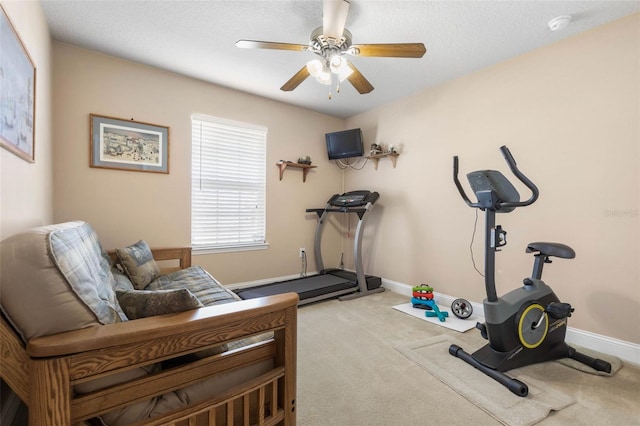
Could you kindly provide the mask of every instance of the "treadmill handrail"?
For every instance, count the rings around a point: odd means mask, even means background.
[[[353,208],[349,207],[337,207],[333,208],[329,208],[325,209],[325,211],[332,212],[341,212],[346,213],[355,212],[355,213],[359,212],[363,212],[367,210],[366,208],[362,207]]]
[[[323,209],[321,208],[312,208],[306,209],[306,212],[316,213],[320,218],[324,212],[347,213],[357,213],[360,218],[362,218],[362,215],[368,210],[370,203],[364,207],[354,207],[356,208],[348,207],[328,207]]]
[[[321,217],[325,209],[321,208],[307,208],[305,211],[308,213],[316,213],[318,217]]]

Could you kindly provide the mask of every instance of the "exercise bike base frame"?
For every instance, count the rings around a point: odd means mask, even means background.
[[[498,382],[508,388],[514,394],[521,397],[526,397],[528,394],[528,386],[524,383],[516,379],[510,377],[502,372],[490,368],[480,363],[471,355],[455,344],[449,347],[449,353],[453,356],[457,357],[466,362],[477,369]]]
[[[479,352],[483,352],[487,353],[492,352],[497,355],[497,358],[506,359],[524,348],[521,347],[507,354],[494,352],[488,344],[472,354],[467,353],[460,347],[456,345],[452,345],[448,348],[450,354],[462,360],[477,369],[506,387],[511,392],[520,397],[526,397],[528,394],[528,386],[517,379],[511,377],[504,373],[505,370],[497,369],[487,366],[479,360]],[[571,358],[596,370],[608,373],[611,373],[611,364],[601,359],[594,358],[579,352],[564,342],[556,346],[553,350],[555,357],[547,360],[567,358]],[[536,362],[548,361],[546,360],[541,360]],[[527,365],[533,364],[529,362]]]

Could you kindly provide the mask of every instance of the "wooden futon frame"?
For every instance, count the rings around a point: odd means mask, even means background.
[[[277,425],[295,425],[297,294],[291,293],[236,302],[183,312],[88,328],[32,339],[25,345],[5,319],[1,318],[0,331],[1,363],[0,376],[28,407],[29,425],[59,426],[81,424],[110,411],[163,394],[220,374],[269,359],[273,360],[273,368],[267,373],[227,390],[216,398],[204,401],[137,423],[137,425]],[[273,332],[273,339],[186,363],[153,374],[83,395],[74,395],[74,385],[139,367],[182,356],[246,337],[264,333]],[[152,250],[155,260],[178,259],[180,269],[191,265],[191,248]]]

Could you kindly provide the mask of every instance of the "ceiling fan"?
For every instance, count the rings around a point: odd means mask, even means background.
[[[365,44],[352,45],[352,34],[345,27],[350,4],[347,0],[323,0],[323,26],[312,31],[308,45],[250,40],[239,40],[235,46],[242,48],[254,48],[312,52],[320,57],[309,62],[304,66],[279,89],[283,91],[292,91],[310,76],[315,77],[317,81],[330,86],[334,75],[338,81],[337,91],[339,91],[339,83],[347,79],[361,95],[371,92],[374,88],[371,84],[345,56],[416,58],[420,58],[425,54],[426,49],[423,43]]]

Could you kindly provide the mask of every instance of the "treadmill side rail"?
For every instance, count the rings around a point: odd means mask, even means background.
[[[314,242],[314,255],[318,271],[325,271],[321,248],[321,242],[324,225],[327,219],[328,213],[356,213],[359,219],[356,230],[354,242],[354,257],[356,277],[359,295],[353,294],[340,297],[339,300],[346,300],[365,295],[374,292],[383,292],[384,288],[378,287],[369,291],[362,261],[362,248],[363,230],[369,215],[379,197],[378,192],[358,191],[354,191],[341,195],[337,194],[332,197],[327,204],[324,210],[316,209],[307,209],[307,212],[313,211],[317,213],[319,217],[316,227]],[[364,206],[357,200],[368,200]],[[354,194],[360,198],[353,200],[352,198]],[[340,203],[351,204],[351,206],[348,205],[340,206]]]
[[[363,229],[370,213],[379,196],[378,192],[362,191],[352,191],[344,194],[337,194],[331,197],[324,208],[314,208],[306,209],[306,213],[314,213],[318,216],[314,239],[314,254],[318,275],[277,282],[238,290],[235,292],[242,298],[252,298],[292,291],[296,291],[300,295],[299,305],[337,297],[341,300],[348,300],[374,293],[379,293],[385,290],[381,285],[381,278],[365,275],[362,260],[362,251]],[[340,269],[325,270],[321,248],[323,229],[330,213],[356,213],[359,219],[355,234],[354,245],[354,252],[355,272]]]

